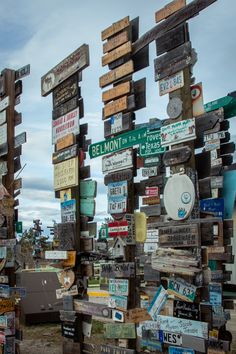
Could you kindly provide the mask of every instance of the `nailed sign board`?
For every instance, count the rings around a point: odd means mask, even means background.
[[[207,213],[211,214],[216,217],[220,217],[223,218],[224,216],[224,199],[222,198],[214,198],[212,199],[204,199],[200,200],[200,209],[202,213]]]
[[[166,166],[172,166],[183,163],[188,162],[192,155],[192,151],[188,146],[184,146],[184,147],[177,148],[172,150],[166,151],[163,156],[163,161]]]
[[[15,310],[15,302],[13,300],[7,299],[0,299],[0,313],[3,313],[13,311]]]
[[[81,179],[80,184],[80,197],[83,198],[90,198],[88,197],[94,198],[96,197],[97,187],[97,181],[92,180],[88,180],[82,181]]]
[[[108,224],[108,233],[109,237],[119,237],[117,236],[123,237],[127,237],[128,235],[128,221],[126,220],[120,220],[122,221],[118,221],[110,222]]]
[[[2,110],[4,111],[0,112],[0,124],[2,124],[6,122],[6,110]]]
[[[190,247],[199,246],[200,242],[199,237],[199,233],[198,226],[197,224],[194,224],[190,225],[183,225],[177,226],[179,225],[162,227],[159,228],[159,243],[160,247],[174,247],[176,248],[181,247]]]
[[[159,187],[148,187],[148,185],[145,189],[145,195],[149,197],[154,197],[159,196]]]
[[[15,71],[15,80],[17,80],[27,76],[30,74],[30,64],[26,65]]]
[[[148,168],[143,168],[142,171],[142,177],[150,177],[157,176],[157,166],[152,166]]]
[[[52,162],[54,164],[64,161],[77,156],[78,154],[78,146],[76,145],[74,145],[67,148],[57,152],[53,153]]]
[[[127,296],[129,293],[129,280],[127,279],[109,279],[109,293],[112,295],[123,295]]]
[[[89,65],[89,47],[86,43],[81,46],[57,65],[41,78],[41,95],[44,96],[48,95],[53,89],[77,71],[81,71]]]
[[[100,156],[104,155],[124,149],[140,144],[146,140],[147,134],[147,130],[146,128],[142,128],[140,129],[134,130],[120,135],[116,137],[90,145],[89,148],[89,154],[91,159]]]
[[[146,308],[135,308],[128,310],[125,314],[125,322],[132,323],[138,323],[144,321],[152,319],[148,313]]]
[[[155,13],[155,17],[156,23],[157,23],[173,14],[177,11],[184,7],[186,4],[186,0],[174,0],[166,5],[166,6],[159,10]]]
[[[57,224],[57,230],[58,236],[60,243],[60,249],[63,250],[69,250],[74,249],[75,245],[76,231],[75,223],[73,222],[69,223],[63,223]]]
[[[174,300],[174,308],[173,313],[175,317],[188,319],[193,320],[199,320],[200,318],[200,311],[199,304],[193,303],[188,302],[179,300]]]
[[[70,199],[72,200],[67,200],[61,203],[61,222],[64,223],[68,222],[72,222],[76,221],[76,200],[74,199]]]
[[[129,61],[122,65],[121,65],[113,70],[110,71],[99,78],[99,86],[102,88],[122,78],[127,75],[132,74],[134,70],[134,65],[132,60],[129,60]]]
[[[62,104],[66,101],[70,99],[78,94],[78,77],[76,73],[75,75],[74,75],[70,77],[58,86],[53,90],[53,106],[54,108]]]
[[[123,277],[129,277],[133,278],[135,275],[135,264],[134,262],[130,262],[126,263],[124,262],[122,263],[107,263],[101,264],[101,277],[113,278],[118,277],[116,278]]]
[[[58,289],[56,289],[56,297],[57,299],[61,299],[65,296],[71,295],[72,296],[78,295],[78,289],[77,285],[73,285],[69,290],[64,288]]]
[[[112,116],[111,117],[111,118],[104,121],[104,137],[106,138],[112,135],[113,135],[127,131],[131,130],[133,127],[133,123],[134,113],[130,112],[124,114],[120,112]]]
[[[183,71],[181,71],[167,78],[165,78],[159,81],[159,92],[160,96],[161,96],[174,91],[184,86],[184,78]]]
[[[128,186],[127,181],[122,181],[118,182],[110,183],[108,185],[108,197],[114,198],[118,197],[127,196],[128,194]]]
[[[104,156],[102,159],[102,173],[119,171],[123,169],[132,168],[133,166],[133,153],[132,149],[127,149],[119,152],[114,153],[110,155]]]
[[[0,111],[2,111],[8,107],[9,105],[9,96],[6,97],[0,101]]]
[[[120,196],[116,197],[108,197],[108,213],[112,214],[121,213],[125,213],[127,210],[127,196]]]
[[[109,323],[105,324],[105,337],[108,338],[127,339],[132,338],[136,338],[136,333],[135,324],[131,323],[119,324],[121,323],[112,324],[114,323]]]
[[[196,352],[192,349],[188,348],[182,348],[170,346],[169,349],[168,353],[171,354],[193,354]]]
[[[148,312],[152,319],[155,320],[156,320],[161,310],[165,304],[167,300],[168,296],[168,292],[166,291],[162,285],[160,285],[149,307],[148,308]]]
[[[124,348],[115,346],[107,345],[103,345],[103,343],[100,347],[100,354],[135,354],[135,350],[129,349]]]
[[[79,121],[79,108],[76,108],[76,109],[54,120],[52,120],[52,144],[56,144],[58,140],[58,139],[62,138],[71,133],[76,134],[74,135],[79,134],[80,130]]]
[[[102,304],[95,303],[87,301],[76,300],[74,303],[75,309],[78,312],[85,314],[107,318],[111,318],[112,316],[112,310],[106,306]]]
[[[78,185],[78,169],[79,171],[78,164],[78,158],[73,158],[66,161],[64,161],[55,165],[54,166],[54,188],[55,190],[59,190],[65,188],[76,186]]]
[[[148,156],[152,155],[161,154],[165,152],[166,150],[166,148],[161,146],[161,134],[160,129],[157,130],[148,132],[147,135],[146,141],[144,143],[140,144],[139,151],[140,156]]]
[[[108,185],[108,183],[116,182],[120,181],[124,181],[125,180],[130,181],[132,179],[133,175],[133,170],[131,169],[127,169],[125,170],[117,171],[117,172],[109,174],[104,177],[104,184],[107,185]]]
[[[193,118],[194,119],[189,119],[177,122],[166,126],[162,126],[161,129],[161,145],[164,146],[168,146],[182,142],[193,140],[196,138],[195,125],[195,119]]]
[[[92,198],[81,198],[80,201],[80,211],[81,215],[87,216],[89,217],[93,217],[95,214],[95,200]]]

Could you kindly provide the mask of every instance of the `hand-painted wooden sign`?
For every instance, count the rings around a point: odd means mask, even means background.
[[[82,181],[81,179],[80,184],[80,197],[83,198],[94,198],[96,197],[97,189],[97,181],[92,180],[88,180]]]
[[[148,168],[143,168],[142,171],[142,177],[150,177],[157,176],[157,166],[153,166]]]
[[[123,295],[127,296],[129,293],[129,280],[125,279],[109,279],[109,293],[112,295]]]
[[[104,155],[124,149],[140,144],[145,141],[145,140],[147,136],[147,130],[146,128],[142,128],[126,133],[122,134],[118,136],[98,143],[92,144],[89,147],[89,152],[90,158],[94,158],[99,156]]]
[[[24,132],[20,134],[16,136],[15,135],[14,142],[14,148],[16,148],[25,143],[26,143],[26,132]]]
[[[175,317],[188,319],[193,320],[200,320],[200,309],[199,304],[187,302],[186,301],[174,300],[174,308],[173,313]]]
[[[132,168],[133,166],[133,153],[132,149],[127,149],[119,152],[114,153],[110,155],[104,156],[102,159],[102,173],[119,171],[123,169]]]
[[[155,320],[156,320],[161,310],[165,304],[167,300],[168,296],[168,292],[166,291],[162,285],[160,285],[149,307],[148,308],[148,312],[152,319]]]
[[[154,130],[156,131],[151,131],[147,133],[146,141],[144,143],[140,144],[139,150],[140,156],[148,156],[152,155],[161,154],[165,152],[166,150],[166,148],[161,146],[161,136],[160,130]]]
[[[193,118],[194,119],[189,119],[177,122],[169,125],[163,126],[161,128],[161,145],[164,146],[168,146],[182,142],[193,140],[196,138],[195,125],[195,119]]]
[[[104,179],[104,184],[107,185],[110,183],[114,182],[123,181],[125,180],[130,181],[132,179],[133,175],[133,171],[131,169],[128,169],[121,171],[114,172],[116,173],[111,173],[105,176]]]
[[[170,346],[168,352],[170,354],[193,354],[196,352],[192,349],[188,348],[182,348]]]
[[[120,278],[124,277],[131,278],[135,277],[135,263],[131,262],[126,263],[122,262],[124,263],[107,263],[101,264],[101,277],[114,278]]]
[[[165,78],[159,81],[159,92],[160,96],[161,96],[174,91],[184,86],[184,80],[183,71],[181,71],[167,78]]]
[[[108,338],[127,339],[132,339],[136,338],[136,335],[135,324],[131,323],[119,324],[121,323],[111,324],[113,323],[109,323],[105,324],[105,337]]]
[[[143,205],[151,205],[160,204],[160,197],[156,196],[152,197],[144,197],[142,200]]]
[[[56,298],[59,299],[63,299],[64,296],[68,296],[69,295],[73,296],[78,295],[78,289],[77,285],[73,285],[69,290],[67,289],[60,288],[62,289],[56,289]]]
[[[99,84],[101,88],[102,88],[122,78],[127,75],[132,74],[134,71],[134,65],[132,60],[129,60],[129,61],[115,69],[110,71],[99,78]]]
[[[80,313],[107,318],[111,318],[112,316],[112,312],[110,308],[102,304],[95,303],[87,301],[76,300],[74,303],[75,310]]]
[[[72,200],[67,200],[61,203],[61,222],[63,223],[72,222],[76,221],[76,200],[74,199],[70,199]]]
[[[1,314],[7,312],[14,311],[15,309],[15,302],[13,300],[7,299],[0,299],[0,312]]]
[[[143,308],[136,308],[128,310],[125,314],[125,322],[132,323],[138,323],[144,321],[150,320],[151,318],[152,317],[148,314],[147,309]]]
[[[62,150],[66,148],[71,146],[71,145],[75,144],[75,135],[72,133],[69,134],[65,136],[66,137],[60,138],[58,139],[56,145],[56,151]]]
[[[93,217],[95,214],[95,202],[94,198],[81,198],[80,201],[80,214],[83,215],[90,217]]]
[[[145,213],[147,217],[154,216],[160,216],[161,214],[161,209],[160,204],[156,204],[158,205],[152,205],[144,206],[140,208],[140,211]]]
[[[53,153],[52,162],[54,164],[70,159],[75,157],[78,156],[78,147],[77,145],[73,145],[57,152]]]
[[[17,80],[27,76],[30,74],[30,64],[26,65],[15,71],[15,80]]]
[[[84,44],[77,49],[57,65],[41,78],[41,95],[44,96],[48,95],[53,89],[77,71],[81,71],[89,65],[89,49],[88,45]]]
[[[196,294],[197,287],[191,284],[180,278],[170,278],[168,282],[168,293],[173,294],[177,297],[185,301],[189,301],[193,302],[195,298]]]
[[[135,108],[135,96],[133,95],[129,95],[131,96],[124,96],[115,100],[112,101],[106,104],[103,109],[103,120],[105,120],[109,117],[120,112],[127,111],[129,111]]]
[[[192,151],[188,146],[184,146],[184,147],[177,148],[173,150],[166,151],[163,156],[163,161],[166,166],[172,166],[188,162],[192,155]]]
[[[197,224],[194,224],[190,225],[180,225],[161,227],[159,229],[159,243],[161,247],[176,247],[174,248],[183,247],[192,247],[196,246],[196,247],[200,245],[199,232],[198,226]]]
[[[135,350],[123,348],[121,347],[114,346],[102,344],[100,347],[100,354],[135,354]]]
[[[77,74],[75,74],[63,82],[53,90],[53,108],[55,108],[60,105],[67,101],[78,94],[78,78]]]
[[[74,158],[70,159],[54,165],[54,188],[56,191],[65,188],[76,186],[78,185],[78,169],[79,171],[78,162],[78,158]]]
[[[156,23],[160,22],[161,20],[165,19],[176,12],[177,11],[184,7],[186,4],[186,0],[175,0],[169,3],[164,7],[160,10],[159,10],[155,13],[155,17]]]
[[[130,37],[130,35],[129,30],[125,29],[124,30],[108,39],[106,43],[103,44],[103,53],[109,52],[114,49],[125,43],[129,41]]]
[[[54,120],[60,117],[65,115],[69,112],[79,107],[80,117],[81,119],[83,115],[83,99],[76,96],[74,97],[60,105],[54,108],[52,112],[52,119]]]
[[[0,123],[1,125],[6,122],[6,110],[5,110],[1,112],[0,113]]]
[[[104,137],[106,138],[116,134],[131,130],[133,127],[133,122],[134,114],[131,112],[125,113],[125,114],[121,112],[111,116],[111,118],[104,121]]]
[[[216,217],[220,217],[223,218],[224,216],[224,199],[222,198],[217,198],[215,199],[206,199],[200,200],[200,212],[210,214]]]
[[[122,221],[117,221],[109,222],[108,225],[108,233],[109,237],[127,237],[128,235],[128,221],[126,220],[120,220]]]
[[[71,133],[76,134],[74,135],[79,134],[80,130],[79,123],[79,108],[76,108],[76,109],[70,112],[65,115],[58,118],[54,120],[52,120],[52,144],[56,144],[58,140],[58,139],[62,138]]]

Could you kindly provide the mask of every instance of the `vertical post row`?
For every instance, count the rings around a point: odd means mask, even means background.
[[[83,339],[83,332],[84,320],[83,315],[74,313],[73,295],[81,299],[86,295],[87,279],[91,274],[91,264],[80,264],[81,253],[93,250],[93,239],[96,233],[96,224],[89,222],[93,220],[95,209],[96,182],[86,179],[90,177],[90,167],[84,165],[86,154],[90,141],[85,138],[88,132],[88,124],[80,124],[80,119],[84,116],[83,101],[79,84],[82,79],[82,70],[89,65],[89,48],[85,43],[42,77],[41,82],[42,96],[46,95],[52,91],[53,97],[52,126],[52,142],[56,148],[51,159],[54,165],[54,186],[56,198],[60,198],[61,210],[61,223],[57,224],[54,242],[57,246],[55,251],[45,252],[45,258],[52,262],[59,262],[60,271],[57,275],[62,288],[56,290],[56,298],[63,303],[63,308],[60,312],[60,317],[62,321],[62,334],[65,338],[63,344],[63,354],[69,354],[75,351],[80,352]]]
[[[20,313],[18,300],[25,296],[25,289],[16,287],[15,266],[16,239],[15,235],[18,225],[18,209],[14,209],[19,206],[19,200],[15,199],[20,194],[20,190],[22,186],[22,178],[15,179],[15,174],[21,170],[20,156],[22,153],[22,144],[26,142],[26,133],[24,132],[15,137],[15,127],[22,122],[21,113],[16,112],[15,107],[20,101],[20,97],[23,87],[21,78],[30,74],[30,64],[16,71],[8,69],[3,70],[0,77],[0,180],[0,187],[1,191],[0,202],[0,265],[0,290],[1,288],[0,301],[1,321],[4,323],[2,331],[2,338],[0,346],[1,350],[7,353],[19,353],[19,342],[22,337],[22,333],[20,329]]]

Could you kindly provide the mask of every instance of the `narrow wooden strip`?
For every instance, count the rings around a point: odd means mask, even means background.
[[[115,36],[111,38],[105,43],[103,45],[103,53],[109,52],[114,49],[125,43],[129,40],[129,34],[128,30],[125,30]]]
[[[119,32],[130,25],[129,16],[126,17],[114,23],[110,26],[104,30],[102,31],[101,36],[102,41],[104,41],[106,39]]]
[[[113,88],[103,92],[102,95],[102,101],[106,103],[107,102],[124,95],[130,93],[131,89],[131,82],[129,81],[120,84],[114,87]]]
[[[100,77],[99,82],[99,84],[101,88],[106,86],[117,80],[118,80],[129,74],[133,73],[134,69],[133,61],[131,60],[128,61],[128,62],[109,72]]]
[[[109,53],[103,56],[102,59],[102,66],[104,66],[110,63],[115,61],[120,58],[130,53],[131,53],[132,49],[132,45],[131,41],[128,42],[123,44]]]
[[[121,112],[127,109],[128,107],[128,96],[125,96],[111,102],[104,106],[104,115],[103,119],[105,119],[110,116],[116,113]]]
[[[185,6],[186,6],[186,0],[175,0],[170,3],[166,5],[166,6],[155,13],[155,19],[156,23],[157,23],[168,17],[179,10]]]

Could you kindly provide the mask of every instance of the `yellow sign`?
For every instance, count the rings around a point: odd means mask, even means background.
[[[15,310],[15,305],[14,301],[13,301],[9,299],[0,299],[0,312],[1,314],[6,312],[10,312]]]
[[[135,225],[135,238],[137,242],[145,242],[147,234],[147,229],[146,214],[143,212],[136,212],[134,213]]]
[[[70,200],[72,199],[71,194],[71,189],[63,189],[65,190],[61,190],[60,193],[60,201],[62,202],[66,202],[64,201]]]
[[[63,267],[73,267],[75,266],[76,258],[76,251],[67,251],[67,259],[63,261]]]
[[[54,188],[56,191],[59,190],[70,187],[77,186],[78,184],[78,173],[79,169],[78,162],[78,157],[73,158],[54,165]]]

